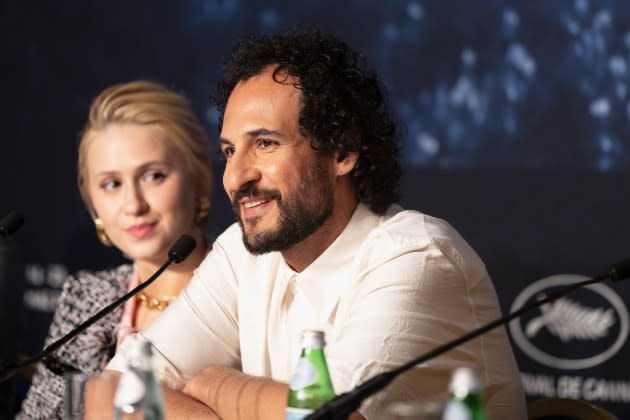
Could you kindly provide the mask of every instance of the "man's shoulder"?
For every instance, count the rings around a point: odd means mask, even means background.
[[[426,214],[416,210],[408,210],[393,204],[381,218],[381,223],[371,232],[366,241],[366,250],[377,250],[381,255],[384,249],[389,249],[393,252],[401,253],[418,251],[422,252],[432,249],[444,255],[458,266],[465,264],[483,265],[477,254],[467,242],[450,223],[443,219]]]
[[[416,210],[412,210],[404,209],[397,205],[392,205],[382,217],[379,224],[371,233],[371,239],[376,240],[382,240],[389,239],[399,241],[402,245],[413,246],[423,246],[430,242],[440,241],[444,240],[448,241],[450,238],[459,237],[459,235],[449,223],[442,219],[434,217]]]

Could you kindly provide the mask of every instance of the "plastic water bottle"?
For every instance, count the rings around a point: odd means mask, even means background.
[[[456,369],[453,373],[449,387],[451,395],[451,399],[444,409],[443,420],[488,420],[488,418],[482,394],[483,390],[483,384],[480,377],[476,371],[470,368],[462,367]]]
[[[302,334],[301,343],[302,351],[289,385],[288,401],[286,412],[286,420],[301,420],[335,396],[324,353],[325,340],[323,331],[314,330],[305,330]]]
[[[127,372],[121,377],[114,399],[114,418],[118,420],[129,419],[164,420],[164,404],[159,385],[155,377],[152,366],[152,355],[151,346],[148,342],[135,340],[129,350],[130,355]]]

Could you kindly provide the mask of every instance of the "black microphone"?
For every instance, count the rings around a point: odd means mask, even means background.
[[[171,261],[178,264],[185,260],[190,254],[196,246],[196,241],[192,236],[183,234],[170,249],[168,252],[168,265]],[[156,271],[156,276],[159,275]]]
[[[454,340],[438,347],[420,356],[397,368],[376,375],[351,390],[336,397],[326,403],[305,418],[309,420],[321,419],[332,420],[346,420],[351,413],[358,409],[364,400],[387,386],[399,375],[420,363],[424,362],[442,354],[492,329],[505,324],[531,310],[553,301],[579,288],[592,284],[608,280],[619,281],[630,277],[630,257],[613,265],[605,272],[593,278],[578,282],[561,289],[545,298],[529,304],[503,317],[497,319]]]
[[[172,263],[181,263],[192,252],[196,245],[194,238],[188,235],[182,235],[170,249],[168,253],[168,259],[154,274],[145,281],[115,301],[105,307],[58,340],[50,344],[39,353],[20,362],[3,366],[0,370],[0,382],[1,382],[15,375],[20,369],[45,359],[44,363],[54,372],[59,374],[65,371],[76,370],[75,368],[66,364],[51,355],[55,351],[102,318],[133,296],[147,287]]]
[[[0,220],[0,238],[5,238],[14,233],[23,225],[24,221],[23,217],[19,215],[14,211],[12,211]]]

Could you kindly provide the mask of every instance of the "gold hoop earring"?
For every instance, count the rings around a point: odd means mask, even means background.
[[[94,221],[95,226],[96,230],[96,234],[98,238],[102,244],[108,247],[110,247],[113,245],[110,238],[109,238],[104,229],[103,223],[101,219],[99,218],[95,218]]]
[[[203,196],[198,199],[195,218],[196,218],[197,223],[201,224],[205,224],[208,219],[210,208],[210,201],[208,197]]]

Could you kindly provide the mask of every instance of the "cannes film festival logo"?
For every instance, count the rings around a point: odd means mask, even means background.
[[[511,322],[509,326],[513,338],[519,348],[533,359],[546,366],[562,369],[585,369],[602,363],[618,352],[628,338],[629,322],[628,312],[625,304],[613,290],[602,284],[595,284],[583,288],[553,302],[543,305],[538,309]],[[586,277],[575,275],[558,275],[539,280],[526,288],[519,294],[512,306],[511,311],[517,310],[525,305],[544,298],[563,287],[586,279]]]
[[[560,298],[554,302],[541,306],[541,315],[530,320],[525,326],[525,334],[528,339],[533,339],[542,328],[547,328],[551,334],[557,337],[564,343],[568,343],[574,340],[582,341],[599,339],[608,335],[610,328],[615,322],[614,308],[590,308],[573,301],[568,298]],[[546,295],[541,293],[539,298],[544,299]]]

